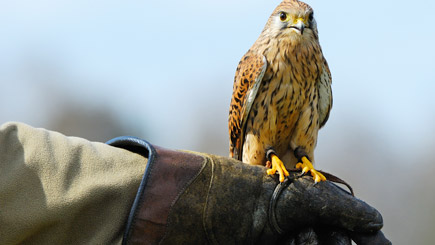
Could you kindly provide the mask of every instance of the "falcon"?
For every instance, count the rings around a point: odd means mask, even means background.
[[[316,145],[318,132],[328,119],[332,105],[331,76],[327,62],[323,55],[319,42],[317,26],[312,8],[307,4],[297,0],[284,0],[277,7],[271,15],[258,39],[242,58],[236,70],[229,116],[230,156],[249,164],[270,166],[266,173],[273,176],[278,171],[280,183],[284,181],[285,177],[289,175],[287,169],[302,169],[302,173],[310,172],[315,182],[326,181],[325,177],[313,168],[314,156],[314,149]]]

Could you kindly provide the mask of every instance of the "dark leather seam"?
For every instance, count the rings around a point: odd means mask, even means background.
[[[201,155],[197,155],[202,157],[204,161],[202,166],[192,179],[186,183],[186,184],[180,191],[174,199],[171,204],[171,208],[168,215],[168,219],[171,216],[172,212],[172,208],[178,200],[181,195],[186,191],[187,187],[191,185],[203,171],[206,166],[209,158]],[[167,235],[168,231],[168,229],[166,229],[164,234],[162,238],[159,243],[160,245],[162,241],[164,241]],[[166,224],[166,228],[169,227],[170,223],[169,222]],[[185,151],[184,153],[186,153]],[[191,154],[190,152],[189,154]]]

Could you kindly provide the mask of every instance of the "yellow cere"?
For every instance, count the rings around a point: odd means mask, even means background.
[[[306,23],[306,22],[304,18],[298,17],[300,18],[295,19],[293,24],[296,24],[300,21],[304,23],[305,25]]]

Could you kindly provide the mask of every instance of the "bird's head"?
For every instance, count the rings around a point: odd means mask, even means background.
[[[276,38],[290,38],[294,40],[302,40],[307,38],[309,39],[313,38],[317,39],[317,26],[316,22],[314,18],[314,13],[312,9],[309,5],[304,3],[297,0],[283,0],[274,11],[270,17],[264,31],[266,31],[268,35],[270,35]]]

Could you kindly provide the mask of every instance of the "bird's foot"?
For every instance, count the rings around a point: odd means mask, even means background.
[[[285,177],[288,176],[289,176],[289,172],[286,169],[283,163],[278,157],[276,154],[272,153],[268,155],[270,159],[266,165],[271,165],[271,169],[268,169],[267,172],[268,175],[273,175],[278,171],[279,176],[279,180],[280,182],[284,182]]]
[[[313,177],[315,183],[322,181],[326,181],[326,177],[321,173],[314,169],[314,168],[311,162],[307,157],[303,156],[301,159],[301,163],[299,163],[296,165],[296,169],[302,169],[302,174],[304,174],[308,172],[309,171]]]

